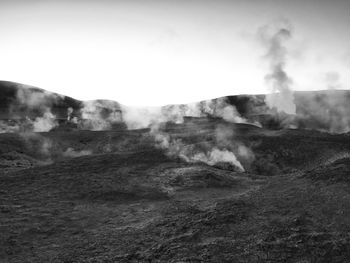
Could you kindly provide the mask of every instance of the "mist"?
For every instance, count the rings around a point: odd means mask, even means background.
[[[87,101],[83,102],[83,107],[80,109],[81,119],[79,123],[79,128],[82,129],[97,131],[102,130],[107,130],[111,129],[113,124],[122,122],[122,117],[120,107],[118,103],[113,101],[99,100],[94,101]]]
[[[261,42],[266,49],[266,54],[263,56],[269,65],[269,71],[265,76],[265,80],[269,88],[270,94],[267,94],[265,100],[267,105],[271,108],[276,108],[278,112],[283,112],[289,114],[295,114],[296,108],[294,101],[294,97],[292,89],[293,81],[286,70],[286,65],[288,61],[288,52],[287,43],[292,37],[293,29],[290,23],[284,19],[275,23],[261,27],[258,31],[258,36]]]
[[[75,150],[71,147],[70,147],[65,150],[67,151],[64,151],[62,155],[65,157],[76,158],[74,157],[79,157],[89,155],[93,154],[91,150],[79,150],[81,151]]]

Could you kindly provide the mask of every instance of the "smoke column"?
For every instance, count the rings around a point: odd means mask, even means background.
[[[259,38],[267,49],[265,57],[269,62],[270,72],[264,77],[272,93],[266,96],[266,104],[271,108],[275,108],[280,112],[284,112],[288,114],[295,114],[296,108],[294,101],[294,95],[292,90],[290,87],[293,83],[291,78],[288,75],[285,69],[287,61],[288,50],[285,45],[287,41],[291,39],[292,35],[292,27],[287,21],[283,21],[277,25],[269,25],[259,29]]]

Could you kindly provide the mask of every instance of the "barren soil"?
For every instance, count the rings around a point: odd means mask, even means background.
[[[203,143],[212,144],[215,129],[219,125],[226,125],[235,132],[234,139],[250,147],[256,158],[250,163],[245,163],[246,172],[233,171],[221,166],[213,167],[203,163],[186,163],[182,159],[169,156],[162,149],[157,149],[148,134],[148,130],[91,132],[87,131],[39,133],[34,135],[0,134],[0,262],[7,262],[345,262],[350,262],[350,196],[349,185],[350,167],[349,162],[350,144],[349,135],[336,135],[304,130],[292,130],[270,131],[247,125],[239,125],[211,122],[210,123],[173,125],[166,128],[168,133],[188,144]],[[90,154],[75,157],[64,155],[68,147],[80,152],[90,150]],[[46,141],[48,152],[42,149]]]

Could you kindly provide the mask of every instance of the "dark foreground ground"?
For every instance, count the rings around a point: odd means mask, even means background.
[[[238,172],[225,166],[209,166],[203,163],[187,163],[178,158],[167,156],[163,150],[155,148],[146,130],[123,132],[63,132],[29,135],[1,134],[0,139],[0,162],[2,171],[0,181],[0,262],[301,262],[350,262],[350,144],[349,135],[338,135],[298,130],[268,131],[246,125],[226,125],[234,131],[234,140],[248,146],[254,154],[254,158],[244,163],[247,172]],[[176,126],[169,128],[168,132],[188,143],[213,143],[213,134],[219,123]]]

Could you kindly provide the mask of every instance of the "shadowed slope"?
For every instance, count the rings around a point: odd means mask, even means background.
[[[131,229],[141,229],[159,218],[164,208],[175,202],[198,202],[205,206],[213,204],[215,200],[239,194],[259,184],[240,174],[223,171],[200,164],[190,165],[177,160],[168,159],[160,150],[151,149],[128,154],[106,154],[80,157],[66,160],[49,165],[24,170],[2,176],[0,184],[1,207],[0,227],[2,231],[0,256],[13,262],[20,261],[24,258],[38,262],[60,262],[66,260],[66,253],[70,254],[73,250],[65,248],[68,244],[72,248],[82,252],[80,245],[91,238],[95,239],[94,234],[108,235],[96,237],[99,241],[107,240],[109,234],[116,231],[122,233]],[[35,240],[35,246],[30,245]]]
[[[189,164],[166,157],[160,150],[147,149],[133,153],[93,155],[64,160],[53,164],[10,173],[2,177],[0,183],[0,214],[1,244],[0,257],[9,262],[55,262],[146,262],[150,261],[159,262],[195,261],[202,262],[277,262],[282,258],[291,262],[303,260],[307,262],[344,262],[348,258],[350,239],[349,234],[350,196],[346,185],[315,184],[310,180],[292,175],[268,177],[225,171],[201,164]]]
[[[294,130],[271,131],[246,124],[231,124],[218,119],[209,120],[205,118],[198,122],[187,121],[183,124],[169,124],[159,131],[164,132],[174,141],[180,142],[179,147],[186,149],[211,149],[221,143],[223,134],[229,133],[230,137],[224,138],[224,146],[236,154],[238,159],[247,171],[267,175],[272,175],[310,169],[330,160],[335,160],[339,154],[350,154],[350,142],[347,135],[332,135],[316,131]],[[2,172],[26,168],[77,156],[111,153],[130,153],[144,149],[152,149],[159,146],[148,129],[129,131],[102,131],[98,132],[88,131],[39,133],[5,134],[0,134],[0,163],[3,167]],[[244,145],[250,152],[248,156],[239,156],[239,145]]]

